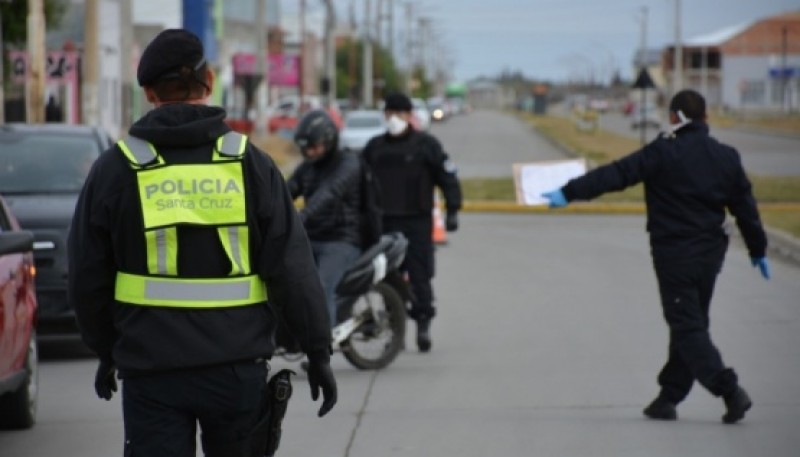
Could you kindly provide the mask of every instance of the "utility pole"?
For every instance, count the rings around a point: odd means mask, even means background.
[[[336,22],[335,9],[331,0],[323,0],[325,4],[326,8],[325,44],[326,48],[325,53],[325,77],[327,94],[322,94],[327,96],[327,103],[328,107],[333,107],[336,97],[336,54],[335,35]]]
[[[27,27],[28,57],[30,72],[27,80],[26,119],[28,123],[44,123],[44,111],[45,104],[44,99],[46,71],[45,66],[46,59],[45,52],[45,28],[43,0],[28,0],[28,6]]]
[[[83,123],[89,125],[99,125],[98,85],[99,73],[98,58],[99,48],[98,25],[98,0],[86,0],[85,5],[84,30],[83,67]]]
[[[356,66],[356,45],[355,40],[351,38],[348,40],[349,44],[348,49],[348,77],[349,81],[348,94],[348,99],[350,100],[351,106],[356,104],[355,102],[357,98],[356,91]],[[356,28],[355,10],[354,1],[356,0],[351,0],[349,11],[350,30],[355,32]]]
[[[709,97],[708,90],[708,47],[704,45],[701,49],[701,88],[701,92],[708,102]]]
[[[389,55],[390,55],[394,58],[395,54],[394,53],[394,0],[387,0],[388,4],[388,39],[387,43]]]
[[[3,37],[2,20],[2,10],[0,10],[0,124],[5,123],[5,113],[4,106],[5,108],[4,85],[4,64],[3,66],[5,56],[4,49]],[[0,3],[4,3],[1,0]]]
[[[789,75],[787,65],[788,41],[788,29],[785,24],[782,28],[782,42],[781,69],[780,73],[781,83],[781,107],[784,112],[788,112],[787,107],[787,86]]]
[[[406,34],[405,38],[406,62],[407,67],[406,82],[406,91],[408,96],[411,97],[413,89],[414,70],[413,55],[413,3],[406,3]]]
[[[648,7],[643,5],[642,10],[641,45],[640,62],[640,71],[642,70],[647,71],[647,36],[648,14]],[[641,94],[639,110],[640,110],[640,144],[644,145],[646,142],[646,136],[647,124],[646,120],[647,90],[645,87],[640,88]]]
[[[426,17],[421,17],[418,19],[419,25],[419,59],[421,71],[420,72],[423,78],[427,79],[428,75],[427,73],[428,69],[429,49],[428,44],[430,41],[430,19]],[[431,95],[430,93],[425,95]]]
[[[121,39],[121,61],[122,95],[122,131],[127,131],[133,120],[133,111],[132,113],[133,102],[133,67],[132,49],[134,45],[132,14],[132,0],[120,0],[120,7],[119,11],[120,15]]]
[[[306,32],[305,31],[305,0],[300,0],[299,18],[300,46],[299,78],[299,90],[298,107],[302,109],[304,105],[305,73],[306,58],[305,39]]]
[[[384,16],[383,15],[383,0],[376,0],[375,13],[375,42],[379,45],[383,45],[383,29],[382,25]]]
[[[258,133],[264,133],[266,128],[262,103],[259,94],[269,90],[267,84],[267,73],[266,54],[267,52],[265,18],[265,4],[266,0],[256,0],[256,16],[255,20],[256,24],[256,70],[258,74],[253,76],[260,79],[255,89],[254,100],[256,111],[254,122],[255,126],[254,131]]]
[[[370,0],[364,0],[365,4],[364,23],[364,43],[362,76],[362,101],[365,108],[371,108],[373,105],[373,76],[372,71],[373,61],[372,57],[371,17]]]
[[[681,0],[675,0],[675,40],[673,66],[673,95],[683,88],[683,57],[681,39]]]

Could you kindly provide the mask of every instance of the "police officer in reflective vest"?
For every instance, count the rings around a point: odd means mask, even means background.
[[[102,154],[93,167],[78,201],[69,237],[69,301],[74,308],[84,341],[100,358],[95,384],[97,395],[108,400],[116,389],[116,374],[122,381],[122,403],[125,431],[125,455],[195,457],[196,427],[199,422],[203,451],[206,456],[261,456],[264,451],[251,450],[252,432],[264,415],[266,375],[279,311],[310,360],[308,379],[314,401],[322,390],[323,401],[318,415],[324,415],[336,404],[336,384],[329,365],[331,336],[324,296],[305,233],[279,170],[269,157],[224,123],[224,109],[204,105],[214,83],[199,39],[188,31],[172,29],[161,32],[144,50],[137,71],[138,82],[155,108],[131,126],[130,135]]]
[[[430,324],[436,313],[431,282],[434,275],[434,249],[432,237],[432,216],[435,186],[441,190],[445,200],[446,212],[445,226],[447,231],[454,231],[458,229],[457,212],[461,209],[462,197],[460,185],[455,168],[437,139],[428,133],[415,130],[411,123],[412,117],[412,102],[405,94],[393,93],[384,98],[384,112],[387,123],[387,132],[371,139],[363,150],[364,158],[371,166],[382,190],[385,232],[401,231],[409,241],[404,267],[409,276],[414,297],[410,317],[417,322],[417,344],[420,351],[425,352],[431,350]]]

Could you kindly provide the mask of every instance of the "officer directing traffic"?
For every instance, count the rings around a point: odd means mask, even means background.
[[[574,200],[588,200],[610,191],[617,191],[644,181],[648,229],[654,267],[658,282],[664,316],[670,330],[668,360],[657,378],[661,391],[644,412],[651,419],[673,420],[677,418],[676,405],[686,398],[695,379],[715,396],[723,398],[727,410],[721,418],[726,423],[735,423],[743,418],[752,405],[749,395],[740,387],[737,375],[732,368],[726,367],[709,334],[709,308],[717,275],[721,269],[728,244],[728,235],[724,226],[727,209],[734,217],[746,244],[753,265],[758,267],[764,278],[769,279],[769,264],[765,256],[767,242],[751,187],[736,150],[709,137],[704,98],[696,91],[684,90],[677,93],[670,102],[671,132],[662,135],[636,152],[569,181],[563,188],[544,194],[552,207],[562,207]]]
[[[387,132],[370,139],[363,152],[364,159],[372,168],[382,190],[384,216],[383,229],[385,233],[396,231],[402,232],[409,241],[408,249],[403,267],[409,276],[414,298],[409,316],[417,322],[417,344],[420,351],[425,352],[431,350],[430,324],[436,313],[431,281],[434,276],[434,249],[432,237],[432,215],[435,186],[441,189],[445,200],[446,212],[445,226],[447,231],[455,231],[458,227],[457,212],[461,209],[462,199],[461,190],[455,167],[437,139],[429,134],[415,129],[411,124],[412,102],[405,94],[394,93],[385,97],[384,112],[387,123]]]
[[[100,358],[95,385],[98,396],[109,400],[116,389],[115,371],[122,380],[122,403],[125,432],[125,455],[186,457],[195,456],[196,424],[200,423],[203,452],[208,456],[262,456],[264,449],[252,449],[256,424],[264,420],[265,385],[278,311],[309,358],[308,380],[314,401],[322,393],[321,417],[336,404],[337,387],[329,365],[331,336],[324,296],[305,232],[279,170],[269,157],[224,123],[225,110],[204,104],[215,82],[199,39],[186,30],[172,29],[161,32],[144,50],[137,71],[138,82],[155,108],[131,126],[129,137],[103,153],[92,168],[78,201],[69,238],[69,301],[73,304],[84,341]]]

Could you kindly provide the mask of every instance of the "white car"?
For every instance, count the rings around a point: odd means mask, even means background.
[[[413,114],[417,122],[417,128],[424,131],[429,129],[431,122],[431,114],[429,110],[425,101],[419,98],[412,98]]]
[[[339,148],[342,150],[350,150],[359,151],[364,148],[370,139],[386,132],[386,125],[384,115],[382,111],[374,110],[357,110],[346,113],[342,129],[339,136]]]

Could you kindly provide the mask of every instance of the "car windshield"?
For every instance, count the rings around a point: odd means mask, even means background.
[[[381,128],[383,120],[379,117],[367,116],[354,116],[347,119],[345,123],[345,127],[350,128]]]
[[[0,134],[0,193],[12,194],[17,193],[66,193],[79,192],[93,162],[100,155],[99,147],[95,140],[89,135],[82,136],[78,135],[41,133],[23,134],[16,132]]]

